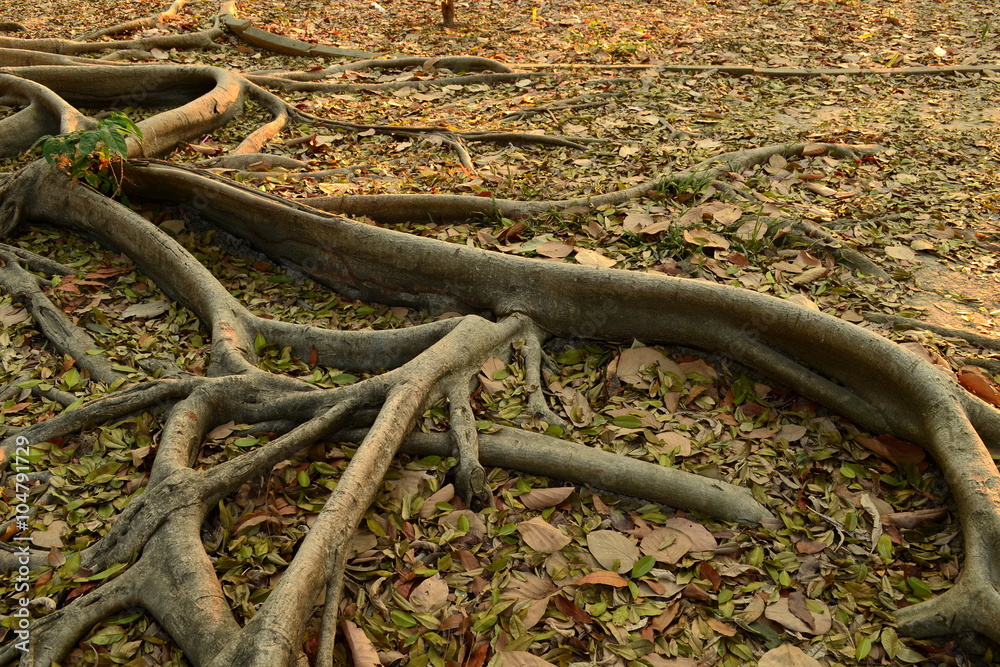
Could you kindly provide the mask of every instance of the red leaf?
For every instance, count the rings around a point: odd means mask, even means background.
[[[463,667],[482,667],[485,663],[489,647],[489,643],[484,643],[474,650],[466,660],[463,665]]]
[[[607,585],[618,588],[624,587],[628,585],[627,580],[622,577],[617,573],[605,570],[601,570],[590,573],[581,577],[575,582],[577,585],[592,584],[600,584]]]
[[[707,602],[711,600],[711,595],[706,591],[694,583],[690,583],[682,590],[682,595],[683,597],[700,601]]]
[[[711,582],[712,586],[711,590],[716,593],[721,586],[722,582],[721,577],[715,567],[709,562],[706,561],[701,563],[700,567],[700,571],[702,578],[707,579]]]
[[[925,459],[926,453],[918,446],[886,434],[877,438],[855,437],[857,442],[877,455],[898,465],[904,463],[920,463]]]
[[[958,374],[958,382],[967,390],[983,400],[995,406],[1000,407],[1000,394],[989,380],[981,369],[974,367],[964,367]]]
[[[589,614],[579,607],[572,601],[561,595],[555,595],[552,599],[557,609],[571,620],[581,623],[592,623],[592,619]]]

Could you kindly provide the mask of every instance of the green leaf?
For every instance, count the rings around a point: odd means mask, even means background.
[[[390,617],[394,625],[405,628],[410,628],[417,625],[417,620],[409,613],[399,610],[394,610],[390,612]]]
[[[656,561],[653,556],[647,555],[636,561],[631,570],[631,577],[636,578],[640,577],[648,573],[653,567]]]
[[[877,544],[877,550],[884,563],[890,563],[893,559],[893,547],[891,537],[887,534],[883,533],[879,538]]]
[[[255,352],[259,355],[266,346],[267,344],[265,337],[260,333],[258,333],[255,339],[254,344]]]
[[[106,569],[100,572],[83,579],[85,581],[97,581],[106,579],[123,570],[127,567],[127,563],[115,563]]]
[[[611,421],[614,425],[622,428],[637,429],[642,427],[642,421],[637,417],[629,415],[627,416],[622,416],[616,417]]]
[[[890,659],[895,659],[900,650],[903,646],[895,629],[890,627],[882,629],[880,641],[882,646],[885,650]]]
[[[871,636],[865,636],[858,644],[855,651],[856,659],[860,661],[866,658],[871,652],[873,641]]]
[[[932,598],[933,594],[929,587],[922,581],[914,577],[908,577],[906,581],[914,595],[922,599],[927,599]]]

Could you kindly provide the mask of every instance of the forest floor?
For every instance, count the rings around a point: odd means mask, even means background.
[[[239,2],[240,15],[259,28],[304,41],[391,55],[474,55],[498,60],[526,77],[504,85],[423,85],[434,65],[392,74],[343,74],[343,82],[410,81],[391,93],[282,94],[301,110],[342,121],[539,133],[605,140],[583,148],[474,145],[470,170],[443,144],[289,126],[266,150],[343,173],[314,178],[237,176],[289,198],[407,192],[473,194],[514,199],[556,199],[617,190],[727,151],[801,141],[880,145],[882,152],[854,161],[821,154],[769,162],[729,177],[753,199],[732,202],[713,184],[695,183],[596,212],[571,210],[537,219],[408,224],[405,231],[508,253],[714,281],[787,298],[880,332],[921,353],[987,398],[1000,375],[1000,353],[963,338],[961,332],[995,338],[1000,316],[1000,10],[987,3],[939,1],[611,1],[599,4],[521,0],[458,3],[459,28],[441,28],[437,3],[406,0],[319,2]],[[562,340],[555,349],[550,402],[569,419],[580,442],[750,486],[783,521],[750,530],[548,479],[490,470],[497,506],[477,515],[466,510],[446,480],[447,459],[400,461],[359,534],[343,616],[360,625],[386,664],[481,664],[531,665],[531,654],[550,664],[752,665],[769,650],[792,645],[823,665],[974,664],[957,644],[898,637],[891,613],[950,588],[961,568],[962,540],[946,486],[931,463],[892,437],[867,432],[768,381],[691,350],[631,351],[632,340],[615,345]],[[204,537],[234,608],[249,617],[268,591],[352,448],[327,451],[328,466],[293,461],[231,501]],[[182,367],[197,373],[204,362],[195,318],[162,297],[118,255],[41,229],[25,229],[15,243],[90,272],[58,289],[62,307],[124,355],[143,356],[159,341],[173,341]],[[40,452],[63,482],[35,529],[46,545],[77,550],[101,533],[101,523],[139,489],[158,422],[141,417],[102,428],[96,442],[43,443]],[[436,316],[334,297],[309,281],[297,283],[265,262],[229,255],[177,220],[166,222],[223,281],[260,313],[351,328],[401,326]],[[27,397],[39,382],[85,396],[87,381],[68,376],[62,358],[39,350],[32,322],[12,298],[0,295],[0,389],[15,381],[25,390],[0,403],[0,429],[28,425],[59,408]],[[150,13],[147,1],[0,0],[0,18],[26,27],[17,37],[67,37]],[[138,611],[98,626],[72,664],[186,664],[152,619]],[[317,60],[270,54],[226,35],[216,51],[152,53],[157,62],[209,64],[245,72],[313,68]],[[519,364],[497,360],[482,372],[479,419],[528,426]],[[241,121],[174,152],[174,161],[196,161],[231,148],[248,129]],[[210,26],[216,3],[196,1],[150,35]],[[64,601],[97,584],[83,575],[39,583],[38,594]],[[232,425],[212,433],[218,454],[254,445]],[[306,363],[263,349],[268,370],[311,372]],[[880,278],[853,269],[844,248],[859,252],[885,271]],[[666,70],[679,65],[758,68],[753,74]],[[628,584],[584,582],[579,577],[612,569]],[[444,412],[437,407],[425,414],[424,429],[440,429]],[[935,333],[898,318],[913,318],[952,329]],[[357,379],[330,371],[317,381],[336,384]],[[957,74],[948,68],[986,65],[997,69]],[[805,219],[827,231],[825,241],[800,224]],[[539,516],[570,542],[536,528]],[[927,66],[947,68],[936,74],[903,71]],[[896,74],[855,70],[894,67]]]

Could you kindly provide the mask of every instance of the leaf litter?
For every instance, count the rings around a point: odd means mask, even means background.
[[[506,12],[461,6],[459,31],[432,28],[433,5],[396,2],[380,14],[364,3],[346,4],[252,2],[243,11],[262,26],[293,37],[385,52],[479,54],[557,74],[525,85],[428,89],[418,85],[397,95],[300,95],[294,102],[309,111],[368,123],[439,124],[462,129],[510,129],[501,117],[582,96],[602,105],[540,113],[514,124],[520,130],[610,139],[581,150],[482,146],[472,175],[441,145],[291,127],[271,149],[326,167],[359,167],[333,182],[266,177],[261,188],[292,197],[338,193],[463,192],[500,197],[577,197],[638,183],[661,171],[680,171],[724,149],[791,140],[885,143],[891,149],[870,160],[848,161],[809,151],[728,175],[753,201],[725,201],[715,184],[685,183],[589,214],[566,212],[530,221],[478,220],[462,225],[408,225],[410,232],[477,246],[521,224],[524,241],[496,249],[596,266],[640,269],[735,285],[794,299],[855,322],[868,310],[907,316],[941,310],[966,326],[995,331],[996,305],[935,293],[935,308],[913,304],[914,294],[935,288],[909,280],[925,264],[995,270],[998,249],[987,241],[997,230],[997,79],[987,76],[915,79],[874,75],[782,79],[660,72],[655,65],[694,64],[832,68],[996,63],[1000,57],[990,12],[981,7],[832,3],[738,4],[682,3],[669,11],[647,3],[617,2],[613,22],[605,8],[563,1],[540,9],[516,2]],[[344,628],[356,664],[485,664],[488,654],[504,665],[565,664],[693,665],[708,659],[723,665],[959,664],[956,648],[896,636],[890,612],[949,588],[958,573],[962,542],[943,481],[910,444],[868,433],[742,368],[687,350],[566,342],[552,349],[551,407],[573,423],[573,436],[588,445],[746,485],[781,519],[754,532],[577,487],[551,487],[545,478],[490,471],[497,506],[477,515],[464,508],[445,477],[454,461],[432,457],[398,464],[361,529],[350,565]],[[32,449],[38,466],[53,473],[55,496],[40,502],[34,535],[66,558],[35,584],[36,594],[71,599],[115,572],[82,572],[72,556],[99,536],[108,517],[142,491],[161,415],[146,415]],[[30,229],[17,244],[62,259],[82,274],[62,279],[49,295],[101,339],[106,354],[138,378],[138,360],[163,356],[199,373],[205,345],[192,314],[162,300],[148,280],[109,251]],[[248,618],[267,594],[354,449],[343,443],[312,463],[291,459],[224,502],[204,538],[231,604]],[[407,326],[432,315],[341,299],[304,280],[290,295],[285,275],[266,263],[231,256],[208,244],[212,239],[175,225],[171,229],[259,312],[294,321],[350,328]],[[25,400],[33,387],[54,387],[81,397],[95,385],[45,348],[32,322],[5,296],[0,299],[3,380],[20,382],[2,405],[2,425],[15,428],[61,411],[58,402]],[[127,613],[97,626],[87,641],[116,656],[154,655],[159,664],[182,664],[179,652],[144,614]],[[517,359],[483,368],[479,419],[542,429],[527,409],[523,368]],[[35,36],[67,36],[112,17],[143,16],[145,5],[94,2],[58,15],[6,3]],[[229,47],[217,54],[157,54],[171,59],[249,69],[303,66],[304,61]],[[261,366],[330,386],[357,380],[337,369],[318,368],[262,341]],[[946,361],[977,353],[965,340],[902,329],[888,333]],[[867,280],[842,262],[839,246],[863,250],[897,281]],[[263,441],[233,426],[214,435],[210,455],[221,459]],[[955,378],[976,395],[995,401],[996,375],[958,365]],[[193,160],[234,145],[242,129],[233,126],[176,156]],[[801,217],[829,228],[835,240],[821,243],[792,224]],[[432,407],[422,427],[439,431],[446,423]]]

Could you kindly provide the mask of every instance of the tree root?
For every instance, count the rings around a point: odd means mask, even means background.
[[[907,317],[872,312],[864,314],[865,319],[875,323],[886,324],[898,329],[917,329],[929,331],[945,337],[959,338],[979,347],[995,351],[1000,351],[1000,340],[972,332],[942,326]]]
[[[752,166],[766,162],[771,155],[777,154],[787,158],[799,155],[808,144],[798,143],[770,146],[723,154],[706,160],[685,171],[663,174],[638,185],[609,193],[573,199],[527,201],[489,198],[465,195],[424,195],[420,194],[398,195],[391,194],[319,197],[309,199],[310,206],[326,211],[357,217],[365,216],[386,224],[399,224],[431,220],[443,222],[463,221],[477,217],[501,217],[517,219],[580,206],[593,209],[608,205],[616,205],[643,196],[670,183],[709,182],[727,172],[740,172]],[[855,157],[880,150],[869,146],[847,146],[824,144],[831,155],[842,157]]]

